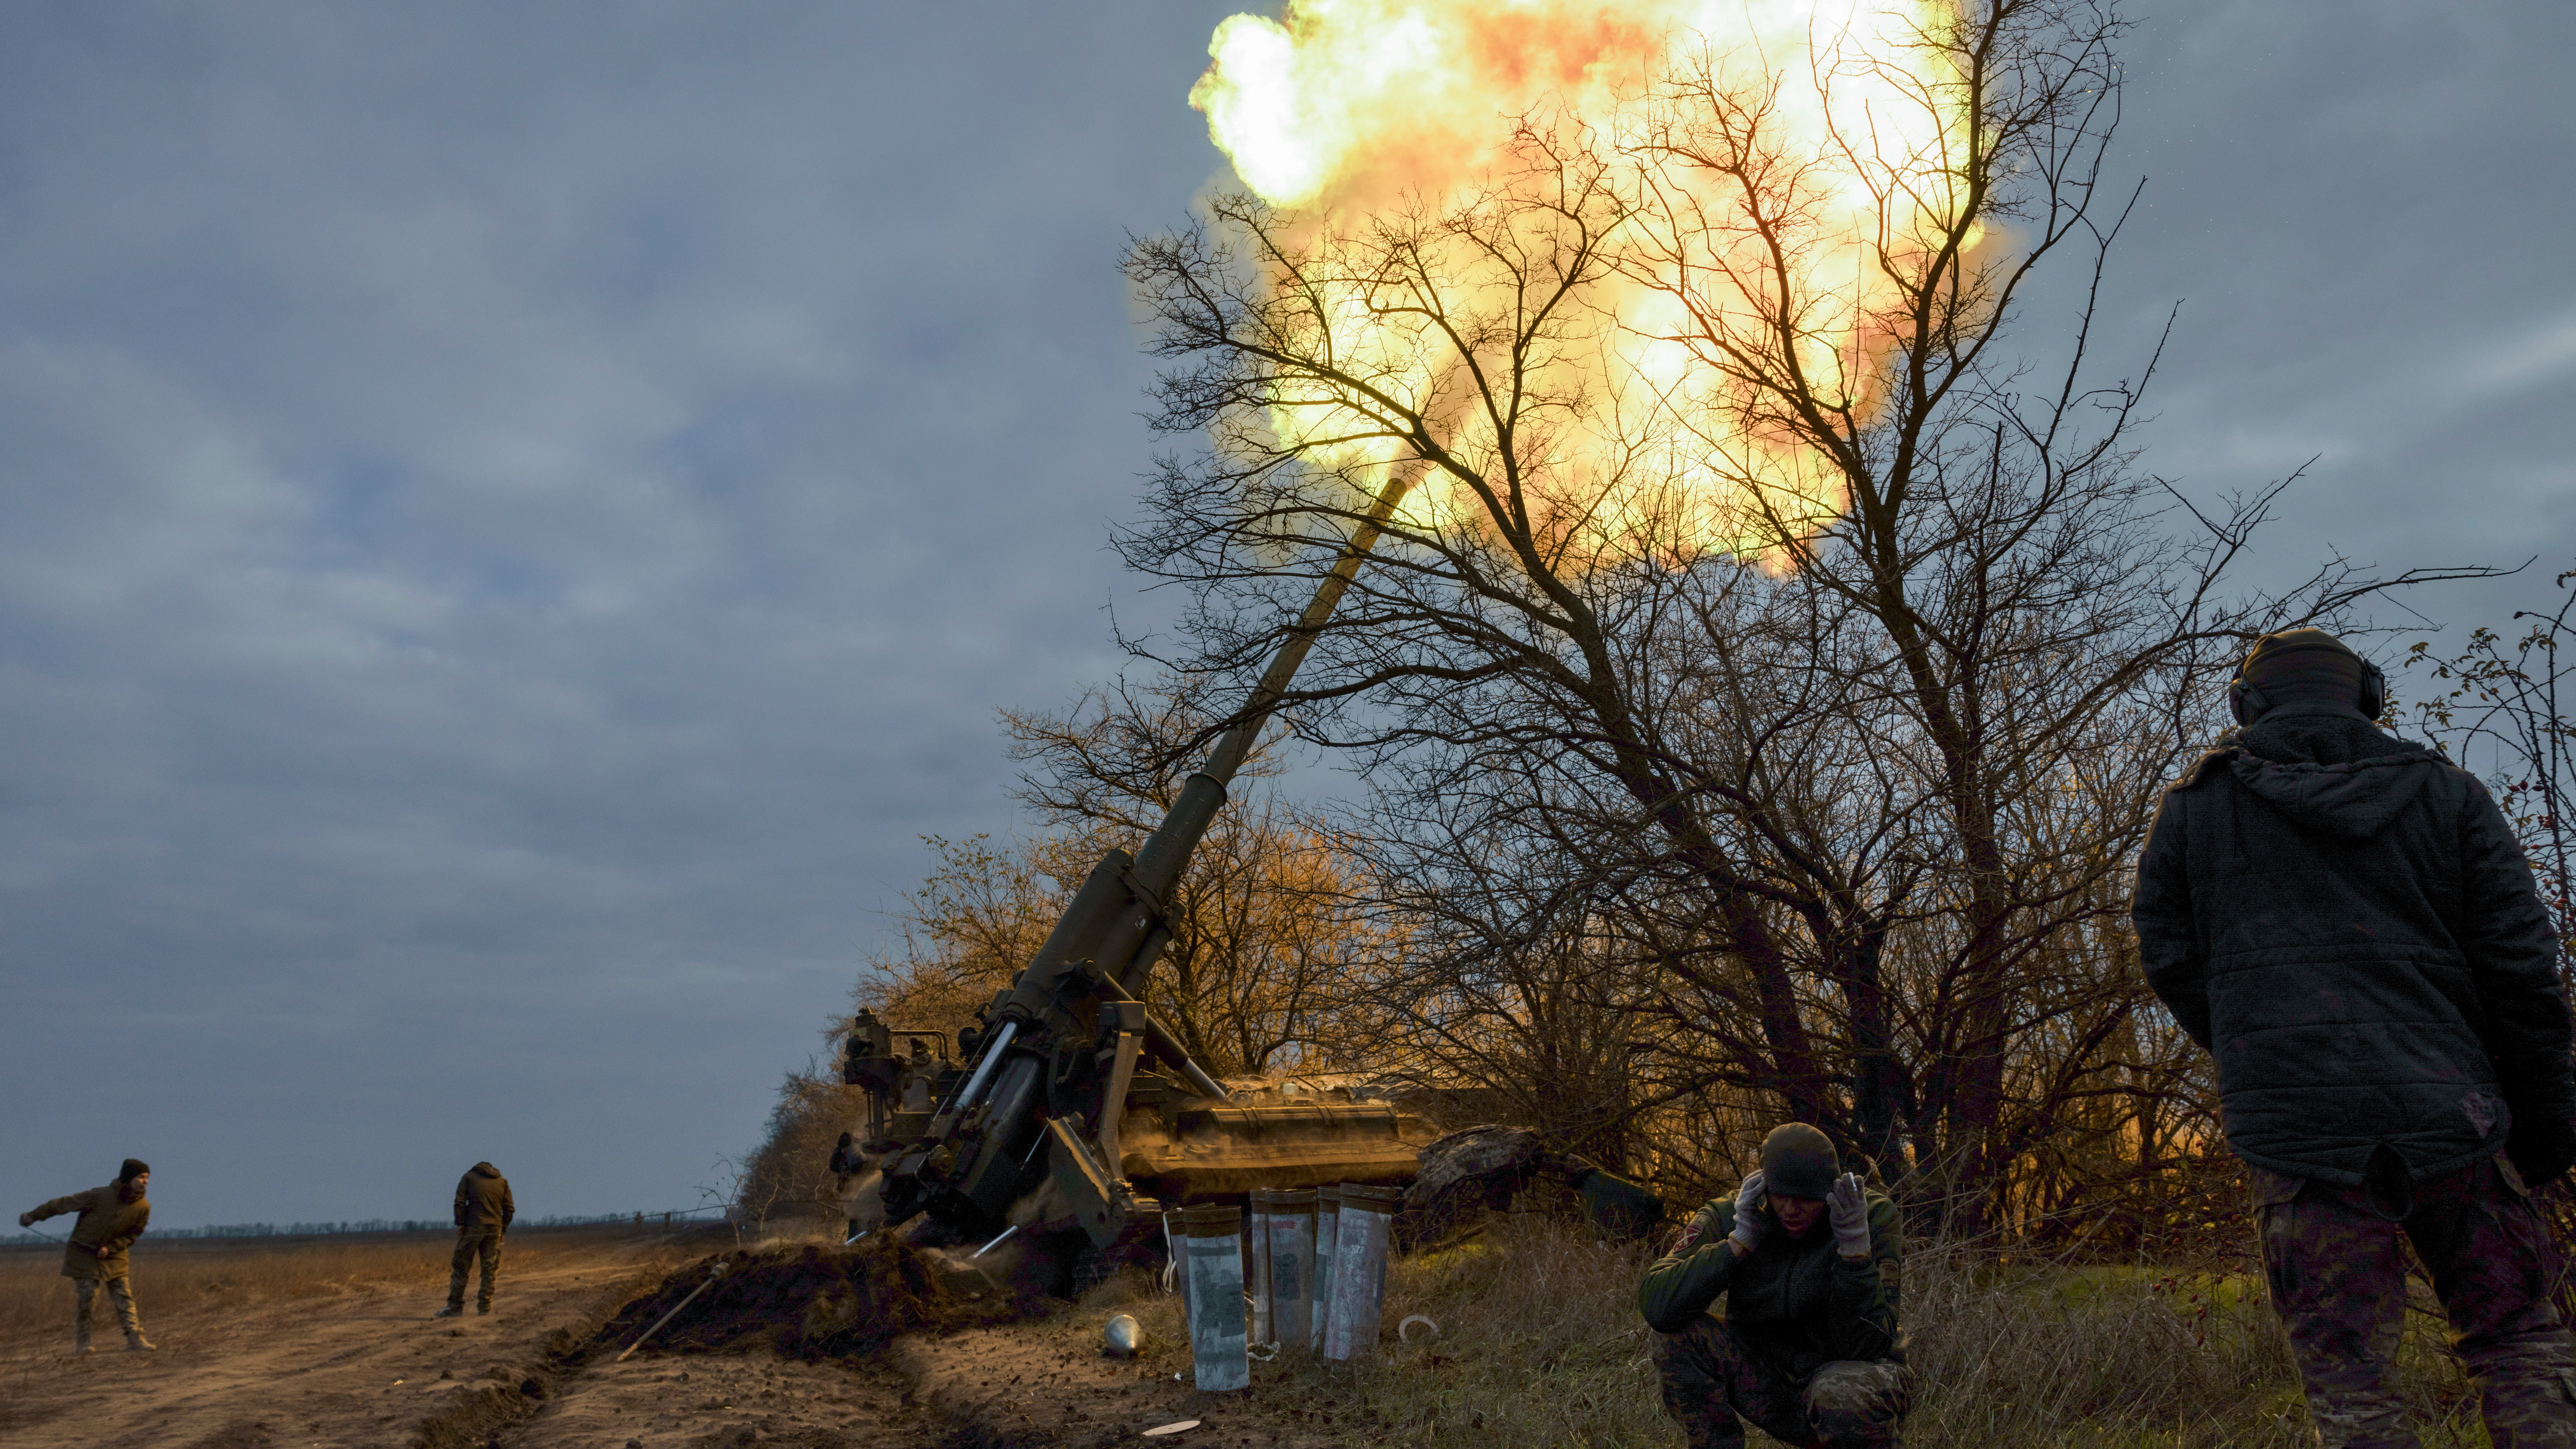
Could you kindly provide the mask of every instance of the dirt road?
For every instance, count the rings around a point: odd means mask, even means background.
[[[1363,1442],[1370,1436],[1326,1426],[1329,1404],[1286,1405],[1286,1393],[1254,1394],[1203,1395],[1173,1377],[1187,1360],[1171,1342],[1137,1363],[1103,1358],[1097,1335],[1108,1306],[1069,1307],[1041,1319],[951,1334],[904,1337],[866,1360],[798,1362],[757,1343],[721,1351],[646,1352],[620,1365],[605,1351],[568,1366],[562,1353],[671,1264],[671,1252],[611,1243],[552,1255],[524,1272],[507,1273],[495,1315],[437,1320],[437,1287],[360,1285],[330,1294],[213,1310],[144,1302],[157,1353],[124,1353],[112,1331],[87,1359],[66,1355],[68,1332],[13,1336],[0,1350],[0,1449],[282,1449],[286,1446],[503,1446],[507,1449],[860,1449],[1086,1449],[1138,1440],[1142,1429],[1187,1418],[1204,1422],[1172,1443],[1298,1449]]]
[[[551,1268],[508,1276],[493,1316],[436,1320],[442,1294],[414,1287],[378,1288],[215,1311],[155,1312],[169,1306],[143,1302],[156,1353],[126,1353],[110,1319],[97,1352],[83,1359],[67,1355],[69,1331],[12,1341],[0,1357],[0,1449],[141,1449],[251,1449],[291,1445],[409,1445],[422,1422],[455,1396],[522,1381],[556,1328],[596,1313],[634,1273],[633,1266],[606,1259],[588,1266]]]

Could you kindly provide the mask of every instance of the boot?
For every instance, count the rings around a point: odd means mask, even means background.
[[[93,1351],[90,1330],[85,1324],[76,1329],[75,1347],[72,1351],[75,1356],[89,1354]]]
[[[126,1331],[126,1349],[130,1352],[140,1352],[153,1351],[157,1348],[138,1328]]]
[[[451,1303],[437,1312],[434,1316],[440,1319],[462,1317],[464,1311],[461,1304]]]

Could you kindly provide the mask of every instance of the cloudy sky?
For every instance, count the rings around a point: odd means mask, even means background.
[[[248,6],[21,4],[0,11],[0,1091],[0,1180],[20,1207],[150,1158],[165,1223],[439,1215],[463,1166],[495,1160],[532,1214],[687,1207],[752,1140],[780,1074],[802,1064],[925,858],[918,838],[1014,827],[993,711],[1051,704],[1116,668],[1108,617],[1156,618],[1102,545],[1155,445],[1137,419],[1147,372],[1114,267],[1125,233],[1173,223],[1225,167],[1183,99],[1227,5],[278,4]],[[2150,184],[2111,302],[2118,346],[2183,302],[2148,466],[2207,496],[2317,460],[2257,567],[2286,578],[2332,547],[2383,565],[2542,562],[2515,584],[2424,590],[2413,607],[2458,625],[2542,602],[2576,552],[2575,112],[2559,88],[2576,12],[2554,0],[2439,8],[2390,0],[2173,0],[2133,37],[2121,160]]]

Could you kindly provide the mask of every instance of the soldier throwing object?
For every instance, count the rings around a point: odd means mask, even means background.
[[[1640,1313],[1660,1335],[1654,1350],[1667,1410],[1684,1425],[1690,1449],[1733,1449],[1744,1444],[1743,1420],[1786,1443],[1841,1449],[1896,1445],[1909,1394],[1899,1332],[1898,1220],[1895,1205],[1851,1174],[1838,1176],[1835,1149],[1820,1130],[1792,1122],[1774,1129],[1761,1144],[1761,1169],[1747,1178],[1733,1201],[1712,1200],[1693,1218],[1674,1249],[1650,1269],[1639,1290]],[[1723,1320],[1708,1313],[1720,1293],[1729,1300]]]
[[[75,1354],[90,1353],[92,1315],[96,1292],[103,1282],[120,1318],[129,1351],[149,1351],[155,1347],[142,1332],[129,1281],[129,1248],[145,1232],[149,1217],[149,1167],[137,1159],[125,1159],[114,1183],[54,1199],[18,1217],[22,1227],[66,1213],[79,1213],[66,1247],[62,1275],[75,1280]]]
[[[2266,1277],[2298,1362],[2319,1444],[2339,1449],[2416,1445],[2392,1379],[2406,1297],[2401,1230],[2429,1269],[2496,1449],[2576,1446],[2576,1350],[2549,1299],[2557,1258],[2527,1195],[2576,1162],[2576,1088],[2554,931],[2505,818],[2475,777],[2371,724],[2385,706],[2380,674],[2328,633],[2302,628],[2259,639],[2229,688],[2240,726],[2167,792],[2140,863],[2133,915],[2147,979],[2182,1027],[2216,1058],[2227,1143],[2250,1166]]]
[[[516,1212],[507,1180],[488,1162],[479,1162],[460,1179],[452,1206],[459,1237],[452,1258],[447,1304],[436,1317],[461,1317],[469,1268],[479,1256],[480,1274],[477,1313],[490,1313],[503,1238]]]

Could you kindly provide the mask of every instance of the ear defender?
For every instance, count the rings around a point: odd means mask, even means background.
[[[2387,683],[2384,670],[2365,658],[2362,662],[2362,679],[2355,707],[2366,717],[2376,722],[2384,714],[2387,704]]]
[[[2240,664],[2239,672],[2229,683],[2227,698],[2232,717],[2240,727],[2248,724],[2270,708],[2270,702],[2262,691],[2245,678]]]

